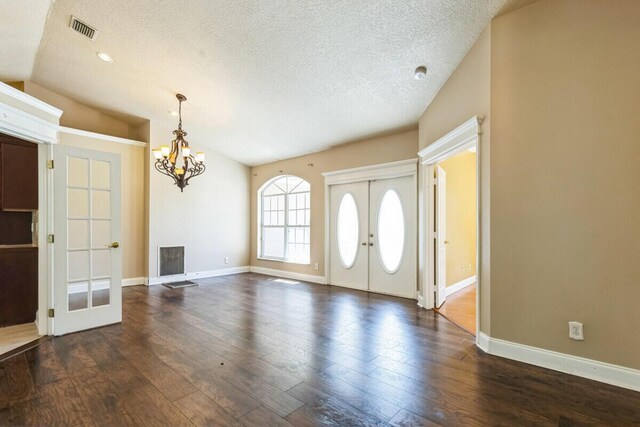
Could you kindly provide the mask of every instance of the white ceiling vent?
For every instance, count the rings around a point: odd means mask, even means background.
[[[71,16],[70,28],[79,33],[87,37],[92,40],[95,40],[98,31],[94,28],[76,18],[77,17]]]

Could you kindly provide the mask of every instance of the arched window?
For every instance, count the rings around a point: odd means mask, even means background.
[[[259,258],[309,264],[310,260],[310,183],[296,176],[279,176],[264,184],[258,192],[259,206]]]

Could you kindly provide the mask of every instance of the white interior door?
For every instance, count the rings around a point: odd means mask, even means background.
[[[370,223],[369,228],[370,248],[369,255],[370,259],[369,290],[375,292],[410,298],[416,298],[417,268],[417,197],[415,176],[406,176],[398,178],[378,180],[370,182]]]
[[[436,258],[435,269],[436,307],[440,307],[446,300],[446,246],[447,242],[446,237],[446,173],[444,169],[439,166],[435,166],[435,180],[436,184],[435,195],[435,254]]]
[[[369,204],[369,183],[365,181],[349,184],[345,184],[330,186],[330,274],[331,284],[346,287],[363,290],[368,290],[369,265],[368,244]]]
[[[122,268],[121,249],[119,249],[121,204],[120,193],[121,189],[120,158],[117,154],[105,153],[58,145],[54,147],[54,196],[54,226],[55,232],[54,255],[54,306],[55,310],[54,333],[58,335],[120,322],[122,318],[121,284]]]

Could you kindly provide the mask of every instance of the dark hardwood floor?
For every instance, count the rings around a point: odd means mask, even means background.
[[[188,425],[307,426],[320,425],[362,426],[477,425],[631,425],[640,423],[640,394],[567,375],[483,354],[474,347],[473,337],[437,314],[419,309],[413,301],[318,285],[288,282],[253,273],[200,280],[200,287],[172,290],[161,286],[124,288],[124,323],[47,340],[38,347],[0,363],[0,425],[118,426],[123,425],[175,426]]]

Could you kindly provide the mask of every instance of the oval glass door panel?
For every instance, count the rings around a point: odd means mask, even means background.
[[[378,250],[382,264],[385,270],[390,273],[395,273],[398,269],[402,260],[404,250],[405,236],[405,223],[402,205],[398,193],[394,190],[387,190],[382,197],[379,208],[377,229],[378,239]]]
[[[351,268],[355,262],[358,249],[359,223],[358,216],[358,212],[355,200],[351,193],[347,193],[343,195],[338,208],[336,228],[336,236],[338,251],[341,262],[346,269]]]

